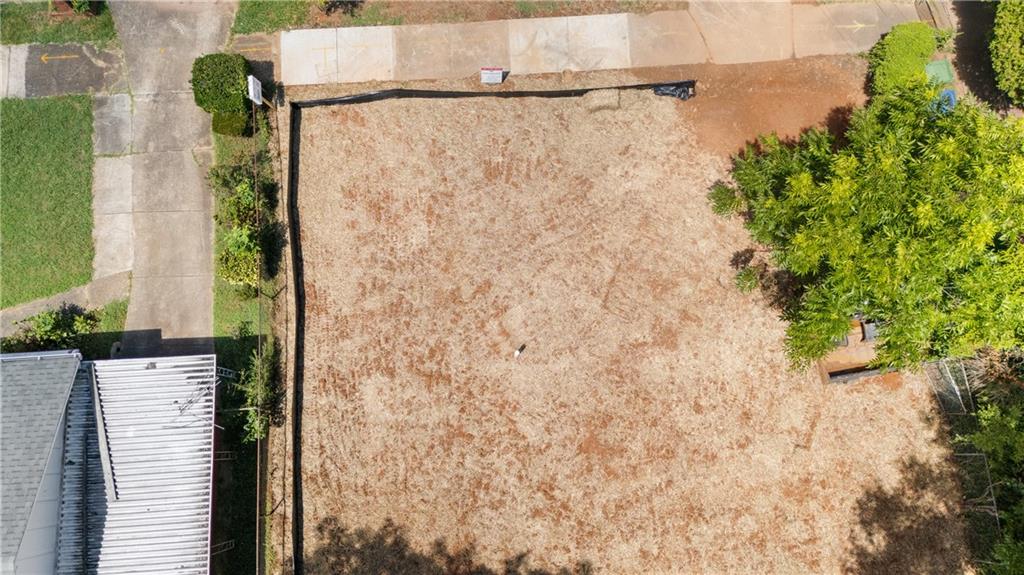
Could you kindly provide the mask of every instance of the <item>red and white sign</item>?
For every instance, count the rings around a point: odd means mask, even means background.
[[[486,84],[502,84],[504,77],[504,69],[499,67],[481,67],[480,74],[481,83]]]

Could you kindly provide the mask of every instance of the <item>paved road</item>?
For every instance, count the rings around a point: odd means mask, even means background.
[[[210,117],[194,105],[189,83],[192,62],[197,56],[219,50],[226,42],[236,6],[233,2],[121,2],[111,2],[116,27],[123,47],[134,104],[130,157],[132,200],[133,276],[123,349],[124,356],[163,355],[212,352],[213,255],[212,201],[204,177],[211,156]]]

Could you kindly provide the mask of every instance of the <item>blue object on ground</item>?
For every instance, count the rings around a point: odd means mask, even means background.
[[[955,92],[953,89],[943,89],[940,93],[938,98],[935,103],[936,111],[942,114],[946,114],[950,112],[954,109],[957,100]]]

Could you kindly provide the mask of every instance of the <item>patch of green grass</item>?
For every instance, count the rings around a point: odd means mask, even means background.
[[[400,25],[403,23],[403,17],[389,15],[381,4],[368,4],[359,9],[356,13],[342,22],[342,26],[354,27],[367,26]]]
[[[23,100],[7,99],[0,101],[0,141],[3,149],[0,175],[0,309],[62,292],[90,281],[93,261],[91,193],[93,159],[91,98],[86,95],[54,98]]]
[[[214,333],[218,358],[218,364],[233,370],[240,370],[245,366],[252,350],[255,346],[255,337],[259,332],[266,336],[269,310],[263,309],[263,329],[257,329],[259,324],[259,307],[257,298],[243,292],[244,290],[216,277],[214,289]]]
[[[86,359],[109,359],[112,345],[121,340],[127,315],[128,303],[127,298],[113,302],[95,310],[99,323],[92,333],[83,337],[80,350]]]
[[[0,44],[48,43],[93,43],[102,47],[116,40],[116,31],[110,10],[106,3],[99,4],[94,14],[86,16],[71,16],[56,18],[50,16],[47,2],[29,2],[25,3],[8,3],[0,4]]]
[[[551,0],[517,0],[514,5],[515,10],[521,17],[528,18],[551,14],[558,10],[563,3]]]
[[[309,12],[310,0],[242,0],[238,8],[232,30],[232,34],[243,34],[280,31],[299,26],[304,22]]]

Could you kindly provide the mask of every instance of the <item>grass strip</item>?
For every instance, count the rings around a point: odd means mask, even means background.
[[[0,44],[53,43],[90,43],[104,47],[116,40],[116,31],[110,9],[106,2],[97,5],[93,14],[85,15],[71,15],[51,17],[48,2],[0,3]]]

